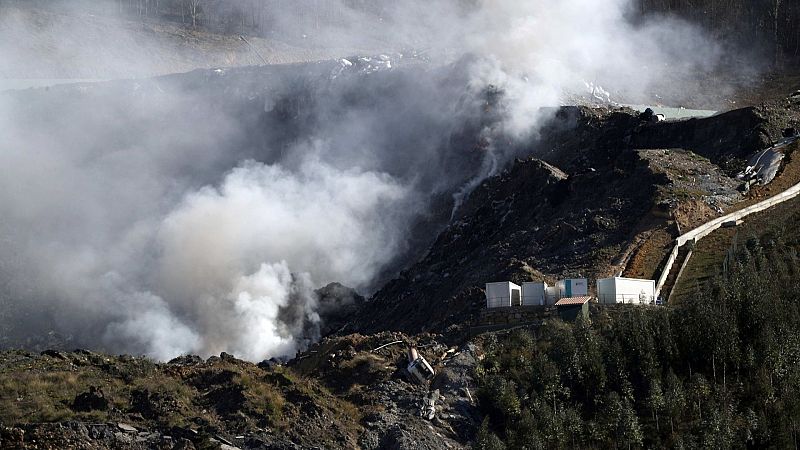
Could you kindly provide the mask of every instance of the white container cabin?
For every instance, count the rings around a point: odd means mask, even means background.
[[[650,304],[654,302],[655,290],[655,281],[651,280],[616,277],[601,279],[597,279],[597,295],[599,303],[604,304]]]
[[[545,286],[545,305],[553,305],[557,302],[558,298],[557,286]]]
[[[571,279],[559,280],[556,284],[556,291],[557,299],[588,296],[588,280],[584,278],[579,279]]]
[[[485,291],[486,293],[487,308],[494,308],[516,306],[521,305],[522,295],[522,290],[520,286],[511,282],[495,282],[491,283],[487,283]]]
[[[547,304],[547,290],[549,286],[543,282],[524,282],[522,285],[522,306],[543,306]]]

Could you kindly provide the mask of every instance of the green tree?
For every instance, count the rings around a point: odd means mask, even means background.
[[[656,379],[651,380],[649,392],[647,400],[648,406],[651,411],[653,419],[656,424],[656,428],[657,432],[660,432],[659,419],[659,413],[666,404],[660,381]]]
[[[692,400],[696,406],[696,410],[698,414],[699,419],[702,420],[702,405],[708,398],[711,392],[711,387],[705,377],[701,374],[695,373],[690,381],[689,392]]]
[[[505,444],[493,433],[489,430],[488,419],[485,419],[479,429],[474,443],[472,448],[475,450],[505,450],[506,448]]]
[[[617,392],[611,392],[606,397],[604,403],[604,409],[601,413],[607,429],[614,442],[614,446],[623,446],[629,448],[633,445],[637,445],[641,444],[643,437],[642,431],[635,412],[631,403],[627,398],[620,397]]]
[[[517,387],[515,382],[507,379],[499,374],[488,375],[478,392],[479,401],[488,410],[489,416],[495,424],[502,424],[511,423],[517,419],[521,412],[521,405],[520,400],[517,394]]]
[[[675,434],[675,419],[680,417],[683,412],[686,405],[686,398],[683,385],[681,381],[672,370],[669,370],[665,381],[664,404],[665,407],[670,419],[670,428],[673,435]]]

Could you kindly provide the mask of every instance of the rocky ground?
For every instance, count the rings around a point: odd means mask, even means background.
[[[507,170],[477,187],[430,249],[426,256],[380,290],[352,323],[355,330],[370,332],[389,328],[411,332],[442,330],[469,322],[483,304],[483,283],[509,279],[516,282],[556,279],[563,276],[596,278],[625,273],[650,278],[656,277],[673,241],[680,233],[717,216],[745,201],[760,190],[742,195],[742,182],[736,178],[750,154],[770,146],[799,127],[800,110],[790,98],[756,107],[737,110],[703,119],[651,122],[627,109],[560,108],[539,142],[533,144],[529,157],[516,162]]]
[[[11,350],[0,355],[0,448],[163,449],[228,448],[297,449],[303,448],[422,449],[462,448],[472,440],[481,419],[474,396],[477,387],[472,374],[482,353],[476,344],[450,345],[441,336],[427,335],[411,337],[400,334],[382,333],[371,336],[354,335],[324,340],[285,365],[272,360],[253,365],[226,354],[205,360],[189,355],[160,365],[144,358],[105,355],[83,350],[67,352],[49,351],[39,354]],[[437,371],[429,386],[416,383],[405,373],[407,345],[416,345]]]

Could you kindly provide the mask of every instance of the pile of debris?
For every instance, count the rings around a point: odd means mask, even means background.
[[[461,448],[473,439],[481,417],[471,391],[476,385],[472,375],[482,353],[476,345],[455,343],[441,335],[424,334],[413,336],[397,333],[382,332],[371,336],[353,335],[329,337],[299,355],[288,365],[299,373],[318,377],[330,391],[354,404],[362,405],[364,430],[358,441],[361,448],[368,449],[384,448],[390,442],[406,442],[394,448]]]

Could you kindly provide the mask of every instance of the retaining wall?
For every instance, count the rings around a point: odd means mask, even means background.
[[[800,194],[800,182],[790,188],[768,199],[738,211],[731,213],[708,222],[682,235],[676,239],[676,244],[669,258],[656,287],[656,296],[658,296],[674,264],[678,254],[680,247],[691,241],[696,242],[721,227],[723,223],[742,219],[752,214],[766,210],[776,205],[796,197]]]
[[[552,313],[555,309],[551,306],[517,306],[513,307],[507,307],[482,309],[473,326],[485,326],[500,325],[535,322]]]

